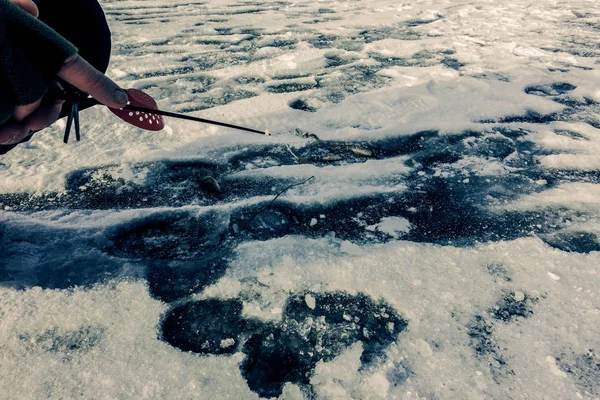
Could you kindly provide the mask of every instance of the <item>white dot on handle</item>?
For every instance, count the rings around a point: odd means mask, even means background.
[[[153,124],[153,121],[151,120],[148,122],[151,124]]]
[[[129,112],[129,116],[133,116],[135,114],[133,112]]]
[[[136,111],[135,114],[138,115],[141,113],[138,111]]]
[[[139,120],[142,121],[143,121],[143,117],[140,117]]]

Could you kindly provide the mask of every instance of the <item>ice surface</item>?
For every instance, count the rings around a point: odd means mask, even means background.
[[[257,1],[103,0],[115,43],[109,74],[125,87],[137,87],[153,95],[161,108],[272,131],[268,137],[170,119],[163,132],[146,132],[127,126],[99,106],[82,113],[83,142],[62,145],[61,121],[0,159],[0,392],[5,399],[71,398],[334,399],[574,398],[593,399],[600,397],[600,295],[600,95],[599,4],[594,1],[487,2],[437,1]]]

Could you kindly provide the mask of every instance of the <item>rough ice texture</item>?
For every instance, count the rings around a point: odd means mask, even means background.
[[[269,138],[171,119],[163,132],[143,132],[125,125],[98,106],[82,114],[83,142],[63,146],[60,122],[2,158],[0,168],[0,391],[6,399],[71,398],[236,398],[278,397],[287,399],[592,398],[600,397],[599,372],[600,156],[598,2],[442,2],[429,0],[403,4],[389,0],[342,2],[272,2],[127,0],[102,2],[115,37],[110,75],[125,87],[137,87],[156,97],[161,108],[273,131]],[[271,202],[282,190],[311,177],[305,184],[293,187]]]

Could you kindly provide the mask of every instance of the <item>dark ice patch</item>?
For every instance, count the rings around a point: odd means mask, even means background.
[[[475,78],[492,80],[496,80],[504,82],[510,82],[510,78],[508,76],[501,74],[493,72],[485,72],[487,73],[476,74],[472,76]]]
[[[358,60],[358,58],[354,56],[350,56],[343,54],[334,53],[330,53],[325,55],[326,62],[326,66],[330,68],[337,67],[351,63]]]
[[[547,97],[560,104],[565,106],[561,111],[546,114],[542,114],[534,110],[527,110],[525,114],[521,115],[512,115],[486,120],[478,121],[481,123],[519,123],[546,124],[557,121],[572,122],[584,122],[596,128],[600,128],[600,120],[597,116],[600,106],[597,102],[592,99],[584,97],[577,97],[567,94],[577,88],[573,84],[563,82],[551,84],[530,86],[525,88],[525,92],[529,94]]]
[[[149,216],[127,221],[124,225],[111,228],[107,235],[111,243],[104,249],[110,254],[121,257],[133,259],[192,259],[211,251],[215,251],[224,241],[228,227],[228,215],[215,212],[197,213],[178,210],[155,213]]]
[[[525,93],[534,95],[543,96],[556,96],[564,94],[576,89],[576,86],[566,82],[560,82],[551,84],[530,86],[524,89]]]
[[[172,302],[200,292],[208,286],[218,281],[225,273],[229,264],[229,260],[232,256],[230,247],[224,243],[218,250],[209,252],[190,260],[171,259],[169,260],[149,260],[147,264],[147,277],[150,294],[155,298],[167,302]]]
[[[532,297],[525,293],[523,299],[517,299],[514,292],[510,292],[505,294],[499,301],[490,311],[493,318],[504,322],[510,322],[520,317],[523,318],[529,318],[533,313],[532,304],[536,303],[537,299]]]
[[[511,274],[509,270],[505,265],[498,263],[493,263],[486,266],[487,271],[493,276],[494,282],[499,281],[509,282],[512,281]]]
[[[265,78],[261,77],[253,76],[241,76],[243,77],[238,77],[234,79],[234,82],[241,85],[255,85],[260,84],[265,82]]]
[[[363,342],[362,366],[367,366],[383,355],[388,346],[396,341],[398,336],[407,326],[408,322],[384,301],[374,301],[369,297],[362,294],[352,295],[342,292],[315,293],[307,292],[293,295],[288,299],[284,308],[281,321],[276,323],[263,323],[257,320],[242,318],[242,301],[211,299],[188,303],[169,311],[162,325],[162,338],[179,349],[204,354],[229,354],[240,350],[247,355],[239,367],[250,389],[263,397],[276,397],[281,395],[284,385],[288,382],[307,387],[317,363],[331,361],[354,343]]]
[[[317,109],[309,105],[307,101],[303,99],[295,99],[289,103],[289,107],[293,109],[310,112],[315,112],[318,110]]]
[[[391,369],[387,372],[386,377],[391,385],[394,387],[397,387],[405,383],[410,377],[414,375],[413,370],[408,366],[406,361],[393,361]]]
[[[398,314],[393,307],[381,300],[377,302],[363,294],[351,295],[344,292],[327,292],[323,293],[307,292],[289,297],[284,310],[284,317],[302,323],[310,321],[311,325],[315,320],[324,318],[324,322],[328,325],[328,333],[320,340],[334,340],[343,343],[347,346],[357,341],[363,342],[363,352],[361,359],[362,365],[367,365],[383,354],[384,350],[392,343],[396,341],[398,334],[407,327],[408,322]],[[336,356],[324,348],[323,360],[329,360]],[[310,299],[314,299],[314,308],[311,303]],[[331,338],[326,335],[333,334]],[[318,330],[314,333],[319,335]]]
[[[102,342],[106,335],[106,331],[103,327],[95,326],[83,326],[79,330],[69,331],[63,331],[58,328],[47,330],[40,334],[36,334],[28,333],[19,335],[19,340],[31,351],[43,351],[49,353],[60,354],[65,360],[69,360],[78,354],[86,353]]]
[[[600,240],[596,234],[589,232],[565,232],[549,235],[544,235],[540,236],[545,243],[552,247],[563,251],[570,252],[584,253],[585,254],[595,251],[600,251]]]
[[[441,63],[447,67],[458,71],[459,70],[466,65],[454,58],[452,58],[448,57],[441,60]]]
[[[284,83],[266,86],[266,89],[268,92],[275,93],[288,93],[302,91],[313,89],[318,85],[312,82],[288,82]]]
[[[554,133],[560,136],[563,136],[568,137],[574,140],[586,141],[590,140],[586,137],[576,132],[570,130],[560,129],[556,129],[555,128]]]
[[[64,262],[71,253],[54,251],[51,256],[37,263],[44,266],[64,264],[66,269],[56,276],[49,273],[40,281],[43,286],[58,287],[103,281],[105,277],[118,277],[127,260],[137,260],[148,267],[148,279],[152,294],[157,298],[171,302],[198,292],[221,277],[226,269],[231,249],[248,240],[266,240],[292,235],[318,238],[334,233],[338,239],[361,243],[385,243],[396,238],[377,230],[367,229],[388,217],[399,217],[409,220],[410,230],[402,234],[402,239],[444,245],[467,246],[482,242],[513,239],[535,235],[549,238],[569,225],[586,220],[586,214],[565,208],[530,211],[490,211],[491,206],[501,206],[526,194],[543,192],[564,182],[600,182],[600,173],[593,172],[543,170],[537,166],[535,158],[546,153],[527,139],[528,131],[504,126],[491,128],[485,131],[467,131],[452,135],[429,131],[377,140],[324,141],[308,134],[309,141],[291,146],[296,158],[282,145],[259,144],[219,149],[220,165],[199,160],[140,163],[120,167],[109,166],[78,171],[68,176],[66,192],[39,195],[21,194],[0,194],[0,203],[21,213],[47,209],[107,209],[171,207],[167,210],[151,211],[105,230],[86,245],[103,250],[102,264],[92,264],[101,273],[90,275],[77,273],[76,263]],[[406,155],[405,163],[411,171],[373,183],[399,187],[395,192],[363,194],[326,203],[300,203],[279,198],[271,204],[272,197],[301,179],[270,177],[259,172],[261,168],[309,163],[318,168],[385,159]],[[462,164],[469,159],[495,162],[498,167],[517,168],[509,174],[480,175]],[[189,205],[205,206],[232,203],[228,208],[201,214],[200,208],[172,209]],[[591,250],[591,241],[571,241],[571,249]],[[267,197],[255,202],[238,202],[252,197]],[[235,173],[253,169],[253,174]],[[6,269],[5,275],[14,276],[13,271]],[[66,237],[66,232],[54,237]]]
[[[196,67],[189,65],[185,65],[187,66],[183,66],[166,70],[162,70],[150,71],[144,73],[138,74],[132,74],[128,75],[125,79],[132,80],[139,80],[154,77],[161,77],[175,75],[183,75],[192,73],[197,71]]]
[[[514,372],[508,367],[505,359],[493,335],[494,328],[493,324],[489,323],[482,315],[476,315],[472,320],[467,327],[470,344],[473,348],[477,358],[487,363],[492,377],[496,383],[501,383],[504,378],[509,375],[514,375]]]
[[[240,100],[251,98],[258,95],[255,91],[247,90],[232,86],[226,86],[215,88],[194,98],[192,106],[188,105],[177,109],[177,112],[186,113],[212,108],[216,106],[225,105]]]
[[[80,252],[72,248],[72,245],[63,245],[61,246],[63,251],[57,251],[43,258],[43,260],[37,264],[35,270],[31,272],[36,276],[31,278],[35,285],[51,289],[62,289],[74,287],[86,288],[90,288],[97,284],[106,282],[120,276],[124,272],[124,261],[103,254],[97,250],[90,250],[86,252]],[[129,271],[124,275],[131,278],[131,273],[136,274],[135,272]]]
[[[592,398],[600,396],[600,358],[592,348],[587,354],[564,353],[555,358],[556,362],[560,369],[568,374],[575,382],[577,386],[583,393],[581,393]]]
[[[496,119],[489,119],[478,121],[480,123],[521,123],[542,124],[546,124],[560,120],[560,116],[559,113],[540,114],[536,111],[532,110],[527,110],[525,114],[521,115],[512,115],[503,117]]]
[[[311,76],[311,74],[307,73],[299,73],[297,74],[281,74],[275,75],[271,78],[274,80],[289,80],[301,78],[305,78]]]
[[[258,323],[242,317],[243,304],[240,300],[234,299],[223,300],[219,299],[207,299],[188,303],[169,311],[163,321],[161,327],[161,338],[173,346],[183,351],[204,354],[230,354],[238,351],[245,336],[251,334]]]

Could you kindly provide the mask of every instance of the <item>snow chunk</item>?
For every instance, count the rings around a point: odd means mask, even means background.
[[[547,273],[551,279],[556,280],[554,281],[559,281],[561,278],[559,276],[548,271]]]
[[[306,294],[305,297],[305,302],[308,307],[313,310],[315,309],[316,305],[316,300],[312,295],[308,294]]]
[[[235,340],[232,338],[228,338],[220,341],[220,346],[223,350],[224,349],[231,347],[235,345]]]
[[[374,231],[379,231],[384,233],[392,237],[397,238],[403,233],[408,233],[411,228],[411,224],[407,219],[399,217],[386,217],[381,219],[379,223],[377,224],[366,227],[367,230]]]
[[[520,302],[524,300],[525,299],[525,295],[524,293],[520,291],[516,291],[514,295],[514,299],[516,302]]]

